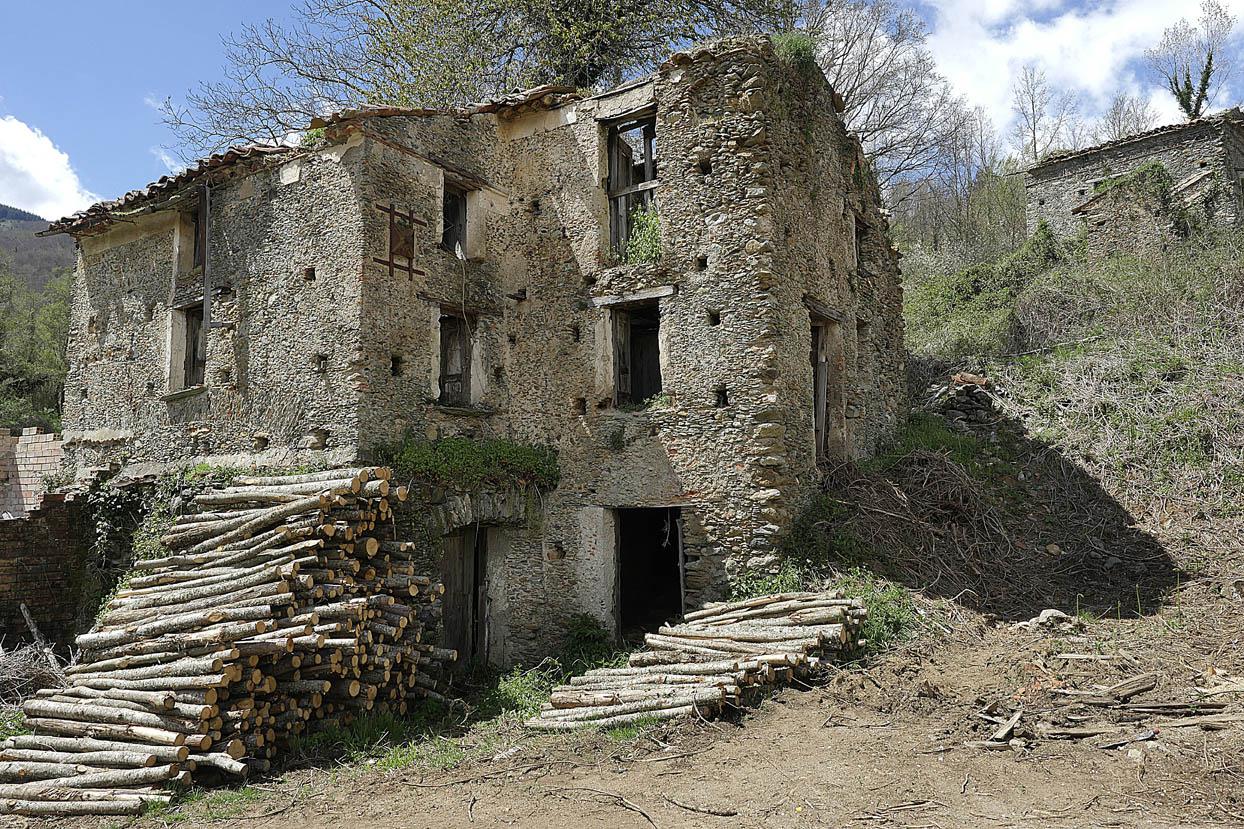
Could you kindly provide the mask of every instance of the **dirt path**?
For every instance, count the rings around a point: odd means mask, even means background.
[[[632,741],[619,742],[600,735],[569,738],[525,736],[490,761],[435,774],[355,768],[298,770],[252,788],[255,799],[223,810],[206,800],[172,816],[178,827],[254,827],[258,829],[513,826],[567,829],[653,827],[927,827],[1244,826],[1244,733],[1239,726],[1223,731],[1172,729],[1123,750],[1102,750],[1095,740],[1059,741],[1033,738],[1032,725],[1061,703],[1047,692],[1054,687],[1083,687],[1171,661],[1148,643],[1157,628],[1150,620],[1096,623],[1087,631],[1028,631],[1009,624],[991,628],[965,619],[950,640],[888,656],[867,670],[842,671],[823,687],[784,691],[736,723],[698,723],[648,730]],[[996,727],[975,715],[993,700],[1031,712],[1015,732],[1027,738],[1021,751],[987,751],[963,746],[965,741],[982,739]],[[1157,698],[1176,698],[1191,678],[1184,666],[1170,664],[1155,692]],[[1101,656],[1093,660],[1056,659],[1070,647]],[[160,826],[168,816],[143,819],[139,826]],[[1152,660],[1131,655],[1137,649],[1154,653]]]

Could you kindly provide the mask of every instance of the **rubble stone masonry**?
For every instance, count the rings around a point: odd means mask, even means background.
[[[208,249],[211,305],[203,384],[180,389],[179,314],[201,299],[203,276],[186,252],[193,238],[186,197],[98,230],[78,229],[80,256],[73,301],[66,400],[66,450],[71,465],[208,460],[262,464],[351,461],[404,434],[504,438],[556,447],[562,483],[519,512],[505,509],[504,553],[489,573],[495,662],[538,656],[556,646],[567,616],[586,612],[613,626],[618,620],[618,509],[679,507],[685,604],[723,597],[733,573],[771,566],[779,538],[818,483],[818,462],[867,457],[905,415],[900,283],[876,184],[857,142],[834,109],[832,91],[821,74],[782,62],[766,39],[739,39],[676,54],[654,76],[590,98],[567,90],[524,98],[520,104],[456,112],[366,111],[326,118],[326,146],[238,163],[212,174]],[[655,262],[624,263],[611,245],[608,194],[610,125],[650,115],[654,119],[660,248]],[[642,306],[659,318],[660,394],[645,405],[617,405],[619,316]],[[471,369],[463,399],[442,404],[445,317],[465,320]],[[441,245],[447,187],[464,194],[466,231],[460,254]]]

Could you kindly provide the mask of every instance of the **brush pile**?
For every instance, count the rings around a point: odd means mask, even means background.
[[[82,661],[67,671],[69,685],[39,692],[22,706],[32,733],[0,743],[0,815],[138,814],[146,802],[169,800],[163,783],[208,783],[266,768],[290,738],[329,724],[345,724],[363,711],[405,712],[408,701],[442,696],[446,667],[457,655],[424,641],[439,623],[441,586],[415,572],[413,544],[385,538],[383,520],[391,513],[390,499],[406,500],[405,487],[391,487],[387,468],[362,468],[290,476],[238,478],[231,487],[196,496],[197,513],[180,517],[162,541],[171,555],[138,562],[128,583],[108,602],[95,629],[77,639]]]
[[[642,719],[666,719],[684,715],[718,716],[729,706],[736,707],[752,701],[765,689],[807,675],[822,663],[848,654],[864,644],[858,635],[868,613],[859,600],[845,598],[838,592],[777,594],[740,602],[713,604],[685,616],[685,623],[664,627],[644,638],[649,649],[632,655],[627,667],[595,669],[555,689],[540,714],[529,721],[529,726],[546,730],[570,730],[591,726],[615,726]]]

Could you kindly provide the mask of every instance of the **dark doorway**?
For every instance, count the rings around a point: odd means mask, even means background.
[[[682,560],[679,508],[630,508],[617,510],[618,532],[619,600],[621,631],[625,641],[679,618],[683,611]]]
[[[487,663],[488,625],[489,611],[487,589],[487,528],[481,527],[459,531],[444,537],[442,548],[441,574],[444,586],[441,646],[458,650],[457,666],[465,668]]]

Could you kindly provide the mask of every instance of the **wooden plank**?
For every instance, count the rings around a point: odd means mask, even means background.
[[[602,308],[629,304],[667,297],[677,293],[677,285],[667,285],[644,289],[630,293],[619,295],[612,295],[600,297],[592,297],[590,301],[593,307]]]

